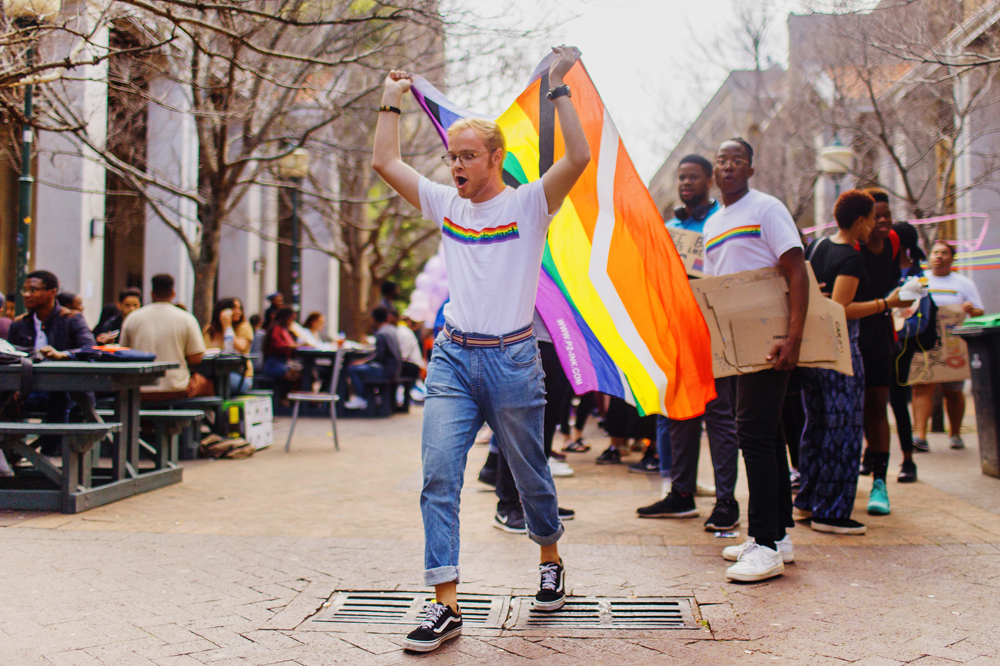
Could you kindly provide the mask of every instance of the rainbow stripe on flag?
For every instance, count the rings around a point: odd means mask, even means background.
[[[653,200],[627,154],[614,125],[581,61],[565,77],[591,149],[592,161],[563,204],[548,232],[536,304],[554,342],[564,369],[576,394],[596,391],[620,397],[637,407],[641,415],[660,413],[682,420],[703,414],[706,403],[715,397],[709,332],[689,285],[685,270]],[[553,103],[547,100],[548,71],[555,56],[551,54],[538,65],[525,90],[497,120],[504,132],[508,150],[504,165],[504,182],[513,187],[537,180],[565,153]],[[454,105],[427,81],[415,76],[412,91],[447,146],[447,128],[463,117],[485,117]]]

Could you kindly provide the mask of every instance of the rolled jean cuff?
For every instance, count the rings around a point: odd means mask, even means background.
[[[558,530],[553,535],[542,537],[532,533],[529,530],[528,534],[530,539],[541,546],[547,546],[555,544],[561,537],[564,533],[564,526],[560,523]]]
[[[450,582],[460,583],[459,567],[449,565],[425,570],[424,575],[425,585],[432,586]]]

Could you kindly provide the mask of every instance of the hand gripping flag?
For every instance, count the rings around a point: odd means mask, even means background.
[[[636,171],[582,62],[577,62],[565,78],[591,150],[592,160],[551,223],[544,254],[536,306],[554,341],[562,365],[576,394],[597,391],[625,399],[644,415],[662,413],[681,420],[703,414],[706,403],[715,397],[709,332],[688,283],[685,271],[655,204]],[[503,179],[512,188],[539,179],[565,151],[553,102],[545,99],[553,54],[542,60],[516,102],[496,120],[505,134],[507,149]],[[423,78],[415,76],[412,91],[447,146],[447,129],[460,118],[485,116],[457,107]]]

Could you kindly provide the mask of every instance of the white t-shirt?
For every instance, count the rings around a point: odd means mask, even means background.
[[[406,324],[401,322],[397,326],[396,330],[401,360],[415,364],[422,368],[425,367],[425,361],[421,352],[419,343],[414,332]]]
[[[943,277],[936,276],[931,273],[926,274],[929,292],[935,304],[939,306],[946,305],[960,305],[970,301],[976,308],[984,309],[983,301],[977,288],[972,280],[953,272]]]
[[[418,185],[423,217],[441,227],[450,299],[444,308],[445,319],[453,327],[462,332],[497,336],[513,332],[529,325],[532,319],[546,234],[551,221],[541,179],[515,189],[508,187],[500,194],[486,202],[476,203],[461,198],[454,187],[437,184],[422,176]]]
[[[705,272],[710,275],[722,275],[777,266],[781,255],[791,249],[802,246],[797,228],[788,210],[779,199],[750,188],[747,194],[732,205],[725,206],[705,221],[704,232],[704,262]]]
[[[38,318],[37,314],[33,314],[32,317],[34,323],[36,334],[34,348],[36,351],[48,345],[47,336],[42,327],[42,321]]]

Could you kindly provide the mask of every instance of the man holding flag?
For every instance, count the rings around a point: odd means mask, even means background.
[[[449,127],[445,163],[450,167],[454,188],[431,182],[402,161],[399,145],[399,105],[413,82],[409,73],[392,71],[387,78],[374,143],[373,168],[394,190],[442,229],[444,253],[449,275],[450,302],[445,307],[446,327],[436,341],[428,370],[422,441],[423,484],[421,507],[425,530],[425,583],[435,586],[436,600],[427,607],[424,622],[406,637],[404,648],[426,652],[461,634],[462,621],[457,599],[459,540],[458,508],[467,454],[484,419],[497,435],[523,501],[529,536],[541,546],[540,585],[534,607],[547,611],[560,609],[565,601],[565,576],[556,543],[562,535],[555,490],[542,444],[545,397],[542,368],[531,322],[549,223],[591,160],[590,148],[563,78],[581,56],[577,48],[562,46],[553,49],[558,57],[548,71],[548,100],[556,106],[565,152],[540,179],[513,189],[503,183],[503,168],[506,152],[505,137],[496,122],[480,119],[460,120]]]

